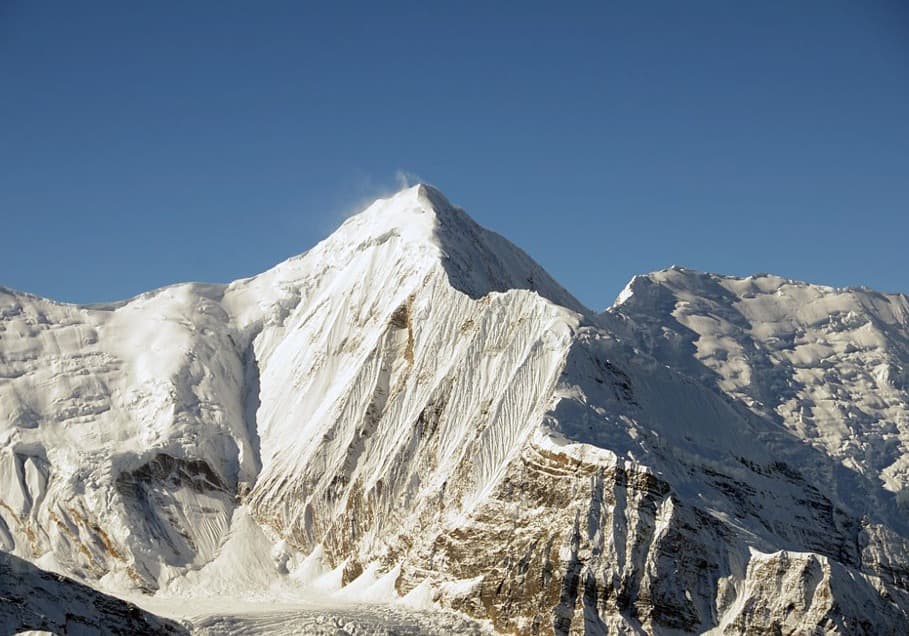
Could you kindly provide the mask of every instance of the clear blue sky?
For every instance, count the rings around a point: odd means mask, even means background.
[[[314,245],[362,201],[394,189],[396,172],[405,171],[439,187],[478,220],[524,248],[588,306],[606,307],[632,275],[676,264],[734,275],[768,271],[815,282],[909,291],[909,4],[893,1],[648,2],[546,3],[449,3],[160,2],[0,0],[0,284],[70,301],[108,301],[181,280],[225,281],[253,274]]]

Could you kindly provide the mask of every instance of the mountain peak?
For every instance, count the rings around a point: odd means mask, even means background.
[[[438,189],[428,184],[422,183],[399,190],[391,196],[376,199],[373,203],[346,221],[341,228],[352,229],[374,236],[379,236],[390,231],[409,240],[430,241],[437,244],[441,242],[437,234],[441,231],[456,234],[460,232],[469,234],[470,230],[481,227],[465,212],[451,203],[447,197]]]
[[[327,241],[334,245],[372,246],[396,238],[406,250],[415,248],[435,255],[443,266],[453,287],[475,299],[492,292],[502,292],[512,289],[531,290],[557,304],[581,313],[588,310],[522,250],[500,235],[479,225],[461,208],[451,203],[441,191],[430,185],[421,183],[404,189],[389,197],[377,200],[360,213],[348,219]]]
[[[377,199],[363,210],[346,220],[329,240],[336,239],[346,242],[352,242],[391,235],[400,236],[410,242],[418,242],[423,243],[432,240],[435,223],[436,210],[432,199],[427,193],[426,187],[420,184],[399,191],[391,196]]]

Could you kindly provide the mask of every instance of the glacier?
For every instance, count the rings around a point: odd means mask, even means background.
[[[225,285],[191,283],[162,288],[119,303],[74,306],[0,287],[0,547],[7,556],[58,580],[60,606],[85,604],[85,590],[126,599],[147,624],[205,633],[296,632],[407,633],[624,634],[909,633],[909,300],[905,295],[817,286],[763,274],[740,279],[676,268],[635,277],[607,310],[588,310],[520,249],[475,222],[430,185],[417,185],[374,203],[312,249],[261,274]],[[20,601],[0,597],[0,624],[28,630]],[[19,596],[44,580],[31,575],[19,584]],[[99,614],[93,618],[102,631],[114,618]]]

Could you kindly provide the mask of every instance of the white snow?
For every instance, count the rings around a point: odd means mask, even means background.
[[[66,305],[0,287],[0,547],[46,569],[68,573],[167,616],[185,617],[213,633],[242,629],[288,630],[295,616],[335,630],[337,615],[369,624],[421,625],[417,615],[474,592],[482,580],[408,571],[407,543],[431,542],[432,533],[464,527],[516,463],[544,455],[563,459],[573,470],[627,468],[671,482],[674,495],[722,520],[750,550],[808,552],[809,539],[777,530],[792,518],[807,484],[822,490],[834,506],[865,522],[868,561],[904,565],[909,503],[909,303],[905,296],[813,286],[764,275],[740,279],[676,268],[634,278],[602,315],[587,310],[518,248],[478,225],[429,186],[416,186],[370,206],[312,249],[260,275],[225,285],[179,284],[107,306]],[[746,515],[710,476],[720,474],[752,485],[758,512]],[[738,600],[760,557],[754,556],[723,584]],[[667,498],[655,517],[657,535],[671,527],[676,505]],[[786,476],[796,466],[803,483]],[[729,605],[724,625],[738,614]]]

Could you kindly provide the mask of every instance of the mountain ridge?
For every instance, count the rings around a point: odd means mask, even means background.
[[[341,230],[350,222],[371,212],[370,219],[382,215],[376,214],[386,203],[405,198],[424,201],[427,207],[420,211],[435,217],[436,222],[441,215],[450,220],[441,227],[449,235],[458,233],[451,230],[460,225],[478,229],[488,236],[493,236],[508,244],[532,262],[525,252],[494,231],[482,227],[461,208],[453,205],[439,188],[427,183],[418,183],[389,196],[378,199],[362,211],[347,218],[336,230]],[[44,300],[55,304],[66,305],[87,309],[114,309],[141,298],[152,296],[169,289],[190,285],[216,290],[257,278],[289,262],[297,261],[307,255],[310,250],[306,250],[274,265],[263,272],[225,283],[196,281],[177,282],[147,290],[126,298],[109,301],[87,302],[64,301],[0,284],[0,291],[12,295],[21,295]],[[788,284],[805,285],[840,292],[848,291],[863,292],[891,297],[895,296],[909,298],[909,292],[884,291],[863,285],[840,285],[821,284],[801,279],[791,278],[770,272],[757,272],[745,275],[733,275],[697,269],[676,264],[664,268],[632,276],[626,288],[637,278],[651,277],[673,271],[690,273],[697,277],[718,278],[742,281],[764,278],[778,279]],[[556,283],[559,288],[571,298],[567,301],[552,301],[582,313],[593,312]],[[445,241],[439,239],[439,228],[437,222],[435,227],[426,231],[420,240],[432,242],[440,247]],[[373,240],[380,238],[388,238],[388,232],[394,232],[408,226],[404,222],[384,227],[387,236],[369,237]],[[534,271],[545,271],[536,262],[532,263]],[[601,311],[606,311],[616,305],[612,304]],[[441,255],[443,259],[447,257],[443,250]]]
[[[909,625],[909,489],[909,334],[906,296],[862,296],[773,278],[740,279],[699,274],[678,267],[635,278],[624,301],[600,313],[589,311],[518,248],[480,226],[431,187],[420,185],[373,204],[315,247],[260,274],[224,285],[184,284],[155,290],[103,310],[0,291],[0,411],[7,424],[0,437],[0,542],[4,550],[112,591],[190,597],[210,587],[240,594],[261,593],[243,585],[289,590],[391,588],[403,597],[419,590],[435,602],[490,621],[500,631],[526,633],[684,632],[819,629],[840,630],[878,616],[896,633]],[[799,590],[788,610],[762,580],[775,567]],[[843,588],[842,577],[856,577],[856,591]]]

